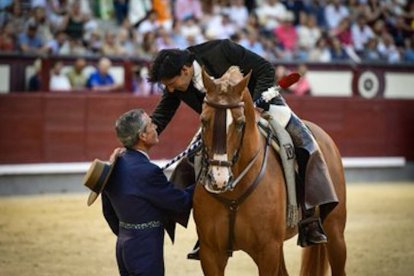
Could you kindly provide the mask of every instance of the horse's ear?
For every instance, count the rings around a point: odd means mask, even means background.
[[[234,86],[234,90],[240,93],[242,93],[247,86],[249,82],[251,76],[252,70],[250,70],[250,72],[238,83]]]
[[[211,77],[210,76],[206,71],[203,65],[202,72],[202,78],[205,89],[206,87],[207,93],[215,90],[215,84]]]

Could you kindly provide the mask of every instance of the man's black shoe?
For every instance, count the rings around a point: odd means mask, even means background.
[[[199,247],[195,247],[197,248],[194,248],[191,252],[187,254],[187,259],[194,260],[200,260],[199,252],[200,248]]]
[[[196,260],[200,260],[199,252],[200,250],[200,243],[198,239],[192,250],[189,254],[188,252],[187,259]]]
[[[299,223],[299,230],[298,245],[304,247],[312,245],[319,244],[327,243],[327,237],[322,227],[322,225],[319,218],[311,217],[304,220]]]

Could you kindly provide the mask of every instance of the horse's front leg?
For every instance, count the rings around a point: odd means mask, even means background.
[[[219,250],[216,248],[210,247],[201,241],[200,246],[200,256],[202,268],[204,275],[209,276],[224,276],[225,268],[227,264],[228,258],[227,254],[221,250]]]
[[[260,251],[254,252],[249,252],[249,254],[253,259],[258,266],[259,274],[261,276],[283,276],[288,275],[285,264],[283,250],[283,242],[270,242],[262,247]]]

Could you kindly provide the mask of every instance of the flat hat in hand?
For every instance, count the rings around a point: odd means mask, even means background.
[[[88,206],[92,205],[103,190],[108,181],[113,169],[115,166],[117,159],[117,157],[111,165],[96,158],[91,164],[86,174],[83,179],[83,184],[91,190],[87,202]]]

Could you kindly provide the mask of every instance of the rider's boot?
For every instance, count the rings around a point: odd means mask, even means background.
[[[318,244],[327,243],[327,237],[325,232],[322,226],[321,220],[319,216],[315,216],[315,209],[313,208],[304,212],[303,219],[299,222],[298,229],[298,244],[302,247]]]
[[[187,254],[187,259],[196,260],[200,260],[199,251],[200,251],[200,247],[199,240],[197,240],[197,241],[193,248],[191,252]]]

